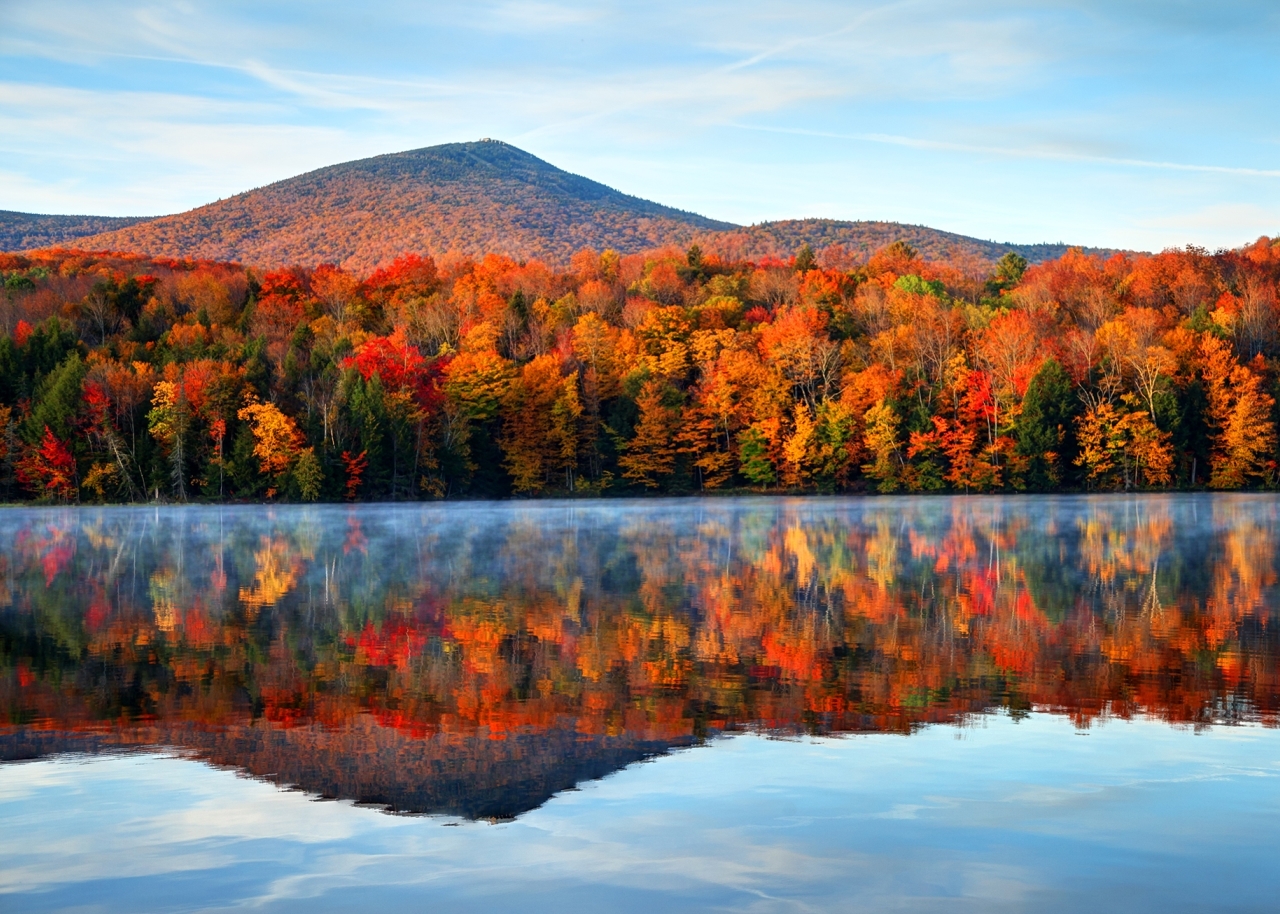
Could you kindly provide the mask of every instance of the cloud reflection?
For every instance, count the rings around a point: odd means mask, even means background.
[[[88,765],[53,760],[6,769],[28,786],[0,800],[0,820],[21,825],[0,836],[5,891],[27,911],[52,909],[92,897],[105,910],[121,910],[145,883],[156,911],[184,906],[195,891],[206,910],[261,906],[274,910],[336,910],[362,899],[390,911],[425,905],[444,911],[474,906],[544,910],[578,906],[613,909],[830,910],[834,908],[924,910],[1076,910],[1122,885],[1151,909],[1249,908],[1280,887],[1268,857],[1277,835],[1276,733],[1262,728],[1238,728],[1225,740],[1150,723],[1111,723],[1082,740],[1063,720],[1035,714],[1021,722],[995,717],[960,740],[940,728],[905,740],[891,735],[786,742],[745,735],[661,759],[569,793],[512,824],[440,827],[451,820],[390,817],[343,803],[319,803],[189,761],[154,757],[105,758]],[[1262,785],[1239,768],[1267,775]],[[910,807],[914,817],[884,817]]]

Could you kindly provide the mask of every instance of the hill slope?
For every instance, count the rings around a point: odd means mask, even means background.
[[[965,255],[992,262],[1010,251],[1016,252],[1033,264],[1062,256],[1072,246],[1062,243],[1023,244],[994,242],[918,225],[872,221],[840,221],[825,219],[799,219],[763,223],[740,229],[709,234],[698,240],[705,246],[738,257],[755,260],[765,257],[786,257],[806,243],[819,252],[831,245],[843,245],[854,262],[864,261],[875,251],[898,240],[906,241],[929,260],[955,259]],[[1090,252],[1112,253],[1108,250],[1085,248]]]
[[[367,269],[402,252],[504,253],[520,259],[538,257],[562,264],[583,247],[613,247],[624,252],[690,242],[695,235],[735,226],[649,202],[561,170],[504,142],[483,141],[445,145],[376,157],[324,168],[186,212],[86,238],[80,246],[174,256],[189,256],[263,264],[335,262],[352,269]]]
[[[0,211],[0,251],[17,251],[62,245],[78,239],[119,229],[146,221],[152,217],[108,217],[77,215],[44,215],[5,211]]]
[[[684,247],[696,240],[709,250],[752,259],[789,256],[806,242],[818,250],[842,243],[855,263],[892,241],[905,240],[930,259],[967,255],[991,262],[1012,249],[1034,263],[1063,254],[1067,245],[1000,244],[921,226],[887,222],[846,222],[821,219],[788,220],[741,227],[637,198],[560,169],[504,142],[488,140],[442,145],[339,164],[282,181],[179,214],[146,220],[0,213],[0,250],[23,250],[75,242],[78,248],[236,261],[261,266],[331,262],[362,272],[405,252],[476,255],[503,253],[518,259],[538,258],[560,267],[583,247],[632,253],[670,245]]]

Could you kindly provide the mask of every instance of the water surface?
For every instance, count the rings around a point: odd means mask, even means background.
[[[363,507],[14,510],[0,514],[0,760],[0,907],[27,910],[209,910],[264,904],[273,909],[450,908],[827,910],[1269,910],[1280,886],[1270,855],[1280,837],[1279,626],[1275,617],[1277,501],[1269,496],[1165,496],[1124,498],[698,500]]]

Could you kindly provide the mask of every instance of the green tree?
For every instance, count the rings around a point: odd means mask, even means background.
[[[363,476],[363,492],[374,497],[387,497],[392,480],[393,444],[388,439],[389,424],[383,386],[380,376],[375,374],[366,382],[356,370],[348,371],[345,381],[346,388],[345,409],[355,440],[355,445],[349,449],[351,453],[365,453],[368,467]]]
[[[987,281],[987,289],[990,295],[998,295],[1003,292],[1014,288],[1021,280],[1029,265],[1025,258],[1013,251],[1008,251],[997,262],[991,278]]]
[[[0,340],[0,401],[12,403],[21,398],[30,397],[41,379],[64,362],[70,353],[81,351],[79,342],[73,330],[57,318],[50,318],[32,330],[20,346],[11,336]]]
[[[739,437],[739,450],[740,470],[743,476],[754,484],[766,487],[776,482],[777,476],[775,468],[769,454],[769,441],[764,432],[752,425],[744,430]]]
[[[323,483],[323,471],[315,452],[314,447],[306,447],[299,452],[292,471],[293,481],[297,488],[299,496],[305,501],[315,502],[319,497]]]
[[[1027,487],[1034,491],[1049,491],[1064,482],[1064,468],[1073,466],[1074,456],[1074,431],[1078,402],[1071,380],[1060,363],[1048,358],[1034,375],[1024,396],[1016,431],[1016,453],[1027,460],[1025,480]]]
[[[76,416],[82,400],[82,387],[86,369],[78,353],[73,351],[66,359],[39,382],[33,397],[34,405],[25,425],[24,438],[34,444],[41,439],[46,428],[51,429],[54,435],[65,442],[76,438]]]
[[[814,250],[810,244],[805,243],[798,249],[795,259],[794,268],[796,273],[804,273],[816,268],[817,264]]]

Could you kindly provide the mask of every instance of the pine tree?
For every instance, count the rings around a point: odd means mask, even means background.
[[[1058,361],[1051,358],[1044,362],[1028,384],[1017,423],[1016,436],[1016,453],[1026,459],[1025,485],[1033,491],[1049,491],[1062,484],[1065,476],[1064,468],[1070,466],[1075,458],[1073,432],[1078,403],[1070,377]]]
[[[798,250],[796,254],[794,266],[795,272],[801,274],[808,272],[816,268],[817,264],[814,250],[810,244],[805,243]]]

